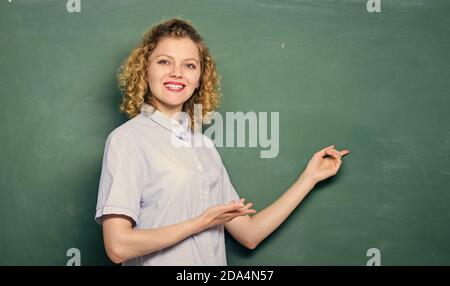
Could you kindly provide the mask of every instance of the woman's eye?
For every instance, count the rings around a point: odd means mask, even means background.
[[[196,66],[193,64],[187,64],[186,66],[191,69],[196,69]]]
[[[158,64],[166,64],[169,62],[166,60],[162,60],[158,61]]]

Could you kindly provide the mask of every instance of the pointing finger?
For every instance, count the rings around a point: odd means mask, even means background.
[[[341,156],[340,152],[339,152],[334,149],[329,149],[331,150],[327,150],[326,153],[328,155],[334,158],[334,159],[341,160]]]
[[[315,153],[318,154],[316,155],[322,156],[322,157],[326,155],[327,153],[326,154],[327,151],[332,149],[335,148],[335,145],[331,145],[329,146],[328,146],[322,149]]]

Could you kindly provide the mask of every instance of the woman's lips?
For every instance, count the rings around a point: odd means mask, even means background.
[[[166,83],[163,85],[167,88],[166,89],[172,92],[179,92],[183,90],[185,86],[184,84],[172,83]]]

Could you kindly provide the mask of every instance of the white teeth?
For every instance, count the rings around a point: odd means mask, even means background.
[[[173,89],[181,89],[184,87],[181,85],[169,84],[165,84],[166,87]]]

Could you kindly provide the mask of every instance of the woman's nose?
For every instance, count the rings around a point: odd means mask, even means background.
[[[177,65],[173,65],[173,67],[170,72],[170,76],[172,77],[176,77],[178,78],[182,77],[180,66],[179,68]]]

